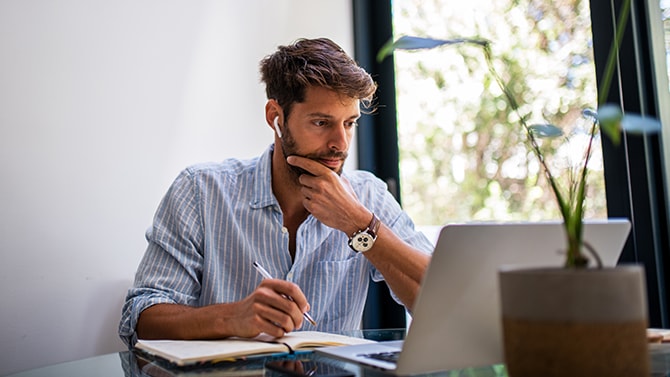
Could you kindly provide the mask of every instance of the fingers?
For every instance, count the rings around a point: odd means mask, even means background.
[[[331,169],[318,162],[308,158],[294,155],[288,156],[286,161],[291,165],[301,168],[315,176],[319,176],[327,174],[333,173]]]
[[[303,207],[311,214],[326,226],[341,230],[348,234],[358,228],[351,224],[368,224],[371,213],[360,202],[350,182],[343,176],[339,175],[320,163],[311,159],[293,155],[287,158],[287,163],[301,168],[313,175],[304,174],[299,177],[300,189]]]
[[[301,191],[305,198],[310,200],[315,196],[328,194],[330,198],[333,190],[338,191],[341,185],[340,180],[340,176],[327,167],[316,161],[303,157],[293,155],[287,158],[287,162],[292,165],[301,168],[310,174],[301,174],[298,179],[302,187]]]
[[[298,177],[298,181],[302,186],[301,191],[306,199],[311,199],[314,195],[323,194],[329,191],[333,186],[338,185],[339,177],[338,175],[326,167],[317,162],[306,158],[295,156],[290,156],[286,161],[295,161],[294,166],[301,167],[310,174],[303,174]]]
[[[309,309],[305,296],[297,285],[286,281],[275,279],[265,279],[248,298],[251,302],[251,317],[253,318],[254,326],[258,327],[259,331],[264,332],[273,336],[282,336],[286,333],[300,328],[303,323],[303,312]]]
[[[258,287],[268,287],[284,298],[284,300],[278,300],[282,303],[292,307],[297,305],[301,315],[304,311],[308,310],[309,305],[305,296],[299,286],[291,282],[279,279],[264,279]]]
[[[288,333],[300,328],[302,324],[300,320],[296,321],[291,315],[271,307],[257,303],[255,310],[257,321],[258,331],[277,337],[283,336]]]

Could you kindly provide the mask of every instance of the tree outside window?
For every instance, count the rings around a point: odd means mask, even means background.
[[[543,177],[540,166],[525,143],[524,135],[492,77],[488,73],[482,50],[476,47],[454,46],[415,52],[395,53],[401,190],[401,203],[418,225],[441,225],[449,222],[503,220],[543,220],[560,218],[552,193]],[[559,140],[544,146],[556,152],[552,162],[557,168],[581,157],[589,121],[582,116],[583,109],[596,109],[596,85],[588,1],[570,0],[555,1],[541,0],[474,0],[457,2],[444,0],[393,0],[393,18],[395,38],[405,35],[424,36],[446,39],[457,37],[478,37],[490,40],[501,72],[505,77],[532,123],[551,123],[563,128],[569,141]],[[590,165],[586,218],[603,218],[607,215],[600,142]]]

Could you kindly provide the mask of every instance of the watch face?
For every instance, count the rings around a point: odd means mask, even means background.
[[[355,235],[351,240],[351,247],[355,250],[360,252],[364,252],[369,250],[373,245],[376,239],[366,232],[362,232]]]

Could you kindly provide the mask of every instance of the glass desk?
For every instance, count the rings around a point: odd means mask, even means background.
[[[287,359],[287,356],[273,356],[252,358],[234,363],[230,362],[217,364],[212,366],[193,368],[178,368],[170,367],[162,363],[148,360],[130,351],[124,351],[45,367],[10,375],[5,377],[50,377],[54,376],[87,377],[93,376],[106,377],[201,377],[256,376],[279,377],[287,375],[265,368],[265,363],[272,360]],[[355,376],[388,376],[389,374],[379,370],[335,359],[312,353],[302,353],[288,357],[293,360],[317,360],[329,365],[348,371]],[[670,377],[670,344],[652,344],[650,348],[652,377]],[[504,365],[493,365],[493,366],[441,372],[430,374],[430,376],[465,377],[507,377]],[[405,332],[403,328],[402,330],[368,330],[346,333],[346,335],[360,336],[376,340],[390,340],[403,339]]]

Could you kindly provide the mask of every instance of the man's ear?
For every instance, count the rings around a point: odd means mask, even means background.
[[[280,129],[281,124],[282,110],[276,100],[272,99],[267,101],[265,108],[265,115],[267,124],[276,131],[279,137],[281,138],[281,127]]]

